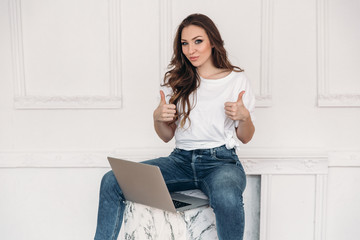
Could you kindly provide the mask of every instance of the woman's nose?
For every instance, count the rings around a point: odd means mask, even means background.
[[[190,44],[189,45],[189,53],[190,55],[194,53],[195,51],[196,50],[194,45]]]

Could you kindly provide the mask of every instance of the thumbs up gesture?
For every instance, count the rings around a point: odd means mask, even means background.
[[[234,120],[245,121],[250,117],[250,113],[249,112],[246,108],[244,104],[242,99],[245,92],[246,91],[243,91],[239,93],[238,98],[236,102],[227,102],[223,105],[225,105],[225,113],[230,119]]]
[[[159,105],[155,110],[153,114],[154,120],[154,121],[163,122],[170,122],[174,120],[175,118],[176,110],[176,106],[173,104],[167,104],[166,101],[164,92],[161,90],[160,89],[160,93],[161,99]]]

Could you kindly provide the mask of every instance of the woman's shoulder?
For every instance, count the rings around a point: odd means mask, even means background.
[[[245,71],[242,71],[234,70],[231,72],[235,77],[240,78],[246,78],[246,76]]]
[[[218,70],[220,71],[212,76],[214,80],[215,79],[221,79],[225,78],[231,74],[232,74],[232,70],[231,70],[225,69],[227,70]]]
[[[232,82],[232,86],[236,89],[247,89],[251,88],[251,82],[248,78],[245,72],[244,71],[238,72],[240,71],[233,71],[231,80]]]
[[[248,79],[244,71],[233,71],[231,72],[232,78],[232,80],[238,83],[247,83],[248,81]]]

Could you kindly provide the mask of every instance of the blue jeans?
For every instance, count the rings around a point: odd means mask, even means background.
[[[228,150],[225,146],[221,146],[210,149],[203,149],[187,151],[175,148],[173,152],[167,157],[163,157],[143,162],[144,163],[159,166],[163,175],[165,181],[170,192],[194,189],[200,189],[207,195],[216,217],[217,232],[219,240],[242,240],[244,229],[244,216],[243,199],[242,195],[246,185],[246,178],[244,170],[235,152],[235,149]],[[95,240],[116,240],[120,230],[123,218],[123,214],[125,209],[125,199],[112,171],[104,175],[101,183],[97,226]]]

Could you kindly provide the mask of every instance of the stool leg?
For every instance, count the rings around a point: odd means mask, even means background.
[[[112,171],[110,171],[104,175],[101,182],[98,214],[97,227],[95,236],[95,240],[116,240],[118,236],[121,226],[123,219],[124,212],[126,204],[125,199],[121,190]]]

